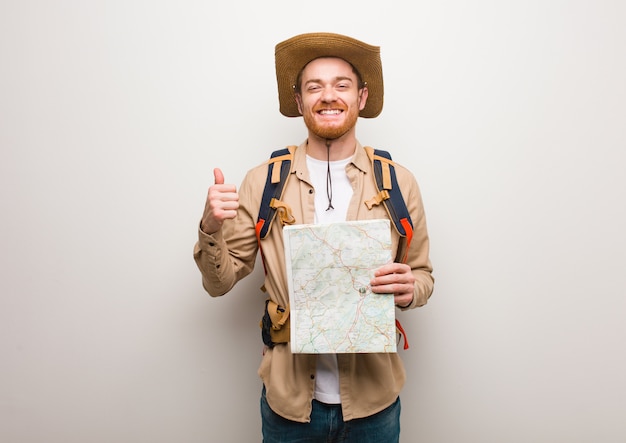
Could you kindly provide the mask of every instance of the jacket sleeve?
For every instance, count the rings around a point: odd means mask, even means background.
[[[202,283],[205,290],[212,296],[221,296],[231,290],[237,282],[252,272],[256,259],[258,245],[255,230],[255,218],[259,207],[254,208],[256,196],[251,187],[250,173],[248,173],[241,185],[239,192],[239,201],[240,205],[235,218],[225,221],[221,230],[211,235],[205,233],[198,228],[198,240],[195,245],[193,253],[194,259],[202,275]]]
[[[406,310],[425,305],[433,292],[434,285],[433,270],[429,255],[430,246],[425,213],[421,193],[417,182],[412,174],[407,170],[402,171],[407,175],[406,182],[410,185],[402,189],[405,199],[413,224],[413,235],[407,257],[407,263],[411,268],[416,279],[414,287],[414,294],[413,301],[408,306],[400,309]]]

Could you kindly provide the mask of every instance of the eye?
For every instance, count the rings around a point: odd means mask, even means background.
[[[316,92],[320,90],[321,88],[321,86],[316,84],[312,84],[308,86],[307,89],[308,92]]]

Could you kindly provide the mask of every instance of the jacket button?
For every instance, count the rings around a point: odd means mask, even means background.
[[[310,377],[312,380],[315,379],[315,375],[313,374],[311,374]]]

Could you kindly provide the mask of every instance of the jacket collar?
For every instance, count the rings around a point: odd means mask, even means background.
[[[300,178],[308,181],[308,171],[306,167],[306,152],[307,142],[306,140],[301,144],[299,145],[295,152],[294,159],[294,163],[292,171],[294,173]],[[369,169],[370,161],[366,151],[357,139],[355,153],[351,159],[351,163],[366,174]]]

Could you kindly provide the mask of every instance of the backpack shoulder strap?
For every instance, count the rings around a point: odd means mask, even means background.
[[[413,229],[413,224],[408,210],[400,189],[395,172],[394,163],[389,152],[382,150],[367,147],[365,148],[372,163],[376,183],[379,193],[375,203],[368,202],[368,205],[383,202],[392,221],[397,231],[401,237],[405,237],[409,244],[412,237]]]
[[[281,199],[285,184],[290,174],[293,156],[296,146],[291,146],[273,152],[268,162],[268,171],[258,215],[256,227],[257,238],[260,240],[265,238],[269,232],[279,206],[277,203]]]

